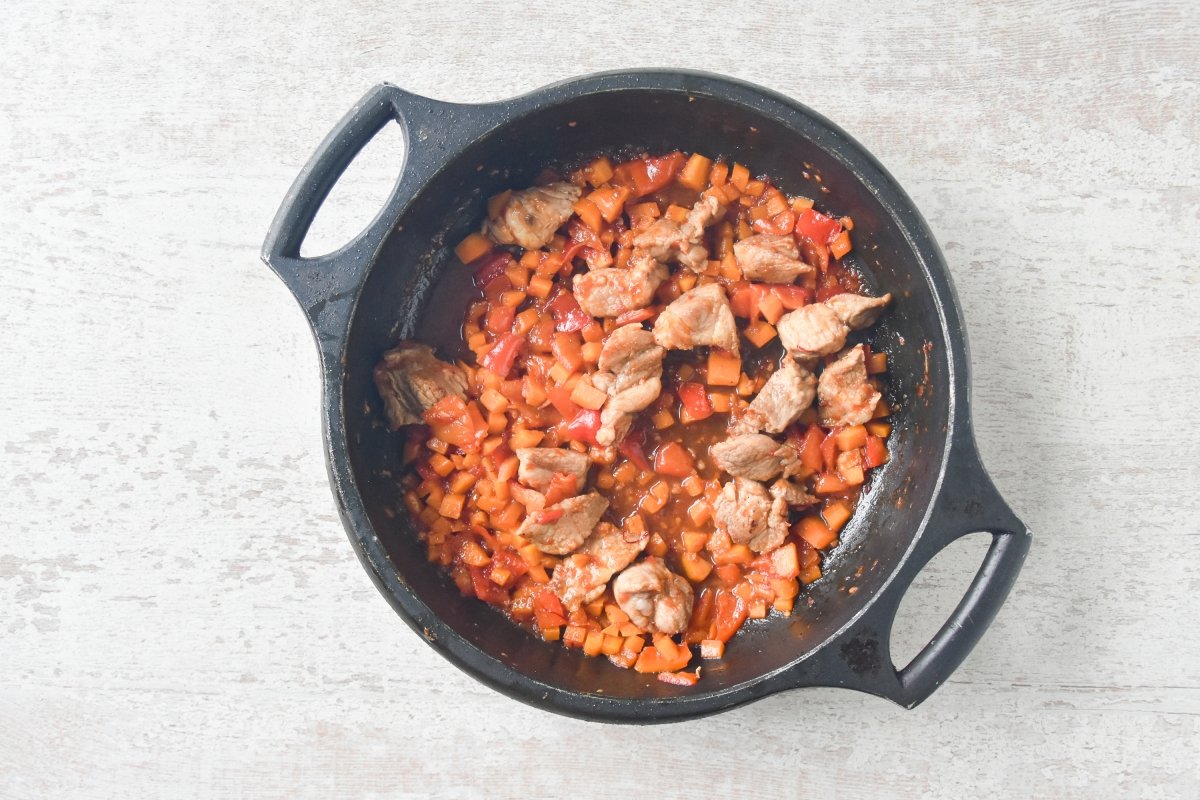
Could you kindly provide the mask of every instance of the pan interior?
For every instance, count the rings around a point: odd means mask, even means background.
[[[478,140],[425,186],[382,247],[358,303],[347,348],[343,410],[354,477],[370,520],[401,578],[436,615],[474,647],[525,674],[564,690],[631,698],[661,698],[719,692],[782,668],[813,649],[847,622],[869,600],[896,565],[916,533],[933,492],[946,435],[949,406],[946,341],[931,286],[900,227],[913,212],[902,199],[881,200],[856,177],[855,171],[822,147],[833,135],[813,121],[794,127],[755,109],[715,97],[657,90],[624,90],[578,97],[545,106]],[[382,352],[402,338],[416,338],[436,346],[443,357],[458,357],[459,325],[472,292],[468,271],[453,257],[452,246],[479,224],[487,197],[506,188],[528,186],[543,166],[576,164],[599,153],[664,152],[676,149],[735,160],[770,178],[787,193],[813,196],[822,210],[855,218],[853,259],[872,295],[890,291],[896,299],[880,323],[859,338],[889,356],[889,400],[895,408],[890,463],[875,472],[856,514],[843,533],[841,544],[825,562],[825,577],[802,593],[792,614],[749,623],[731,642],[724,660],[704,663],[703,681],[696,688],[684,690],[537,639],[476,599],[462,597],[448,577],[429,563],[406,515],[397,486],[401,438],[385,428],[370,372]]]

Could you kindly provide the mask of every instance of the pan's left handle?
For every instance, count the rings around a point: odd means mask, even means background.
[[[337,124],[319,145],[291,186],[274,218],[262,247],[261,257],[292,291],[319,333],[333,321],[321,319],[333,301],[350,296],[358,286],[377,249],[397,218],[405,197],[405,174],[422,161],[413,152],[414,131],[429,124],[436,108],[447,105],[385,83],[372,88]],[[368,142],[393,120],[400,124],[405,134],[405,152],[401,172],[392,191],[384,205],[362,232],[336,251],[317,257],[301,257],[301,246],[320,208],[338,179]]]

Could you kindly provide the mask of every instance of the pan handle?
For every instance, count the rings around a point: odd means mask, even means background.
[[[291,289],[312,323],[319,339],[348,322],[350,304],[381,243],[421,184],[477,135],[502,121],[503,107],[499,104],[466,105],[442,102],[414,94],[385,82],[372,88],[335,126],[316,149],[289,189],[268,231],[261,252],[262,259]],[[405,144],[404,161],[395,185],[384,205],[362,232],[338,250],[320,257],[302,257],[299,250],[319,209],[340,176],[369,141],[393,119],[403,128]]]
[[[836,686],[856,689],[886,698],[911,709],[929,697],[968,656],[1000,609],[1013,586],[1031,544],[1031,533],[1002,500],[979,460],[971,433],[966,430],[948,460],[943,483],[918,543],[891,582],[885,586],[865,612],[838,637],[789,671],[788,686]],[[906,667],[896,669],[890,655],[891,628],[902,598],[923,567],[941,550],[964,535],[979,532],[991,533],[992,542],[971,584],[949,619]]]

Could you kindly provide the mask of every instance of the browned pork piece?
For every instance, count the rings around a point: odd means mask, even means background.
[[[858,345],[849,349],[834,362],[825,367],[818,381],[818,405],[821,424],[830,427],[860,425],[870,420],[881,395],[868,380],[863,345]]]
[[[463,397],[467,387],[466,378],[457,366],[438,360],[429,346],[413,342],[402,342],[393,349],[385,353],[374,371],[374,382],[384,402],[386,414],[392,428],[398,428],[404,425],[423,423],[423,413],[446,396],[453,395]]]
[[[731,308],[724,291],[719,284],[713,283],[691,289],[682,294],[661,312],[654,324],[654,338],[662,346],[668,349],[691,349],[703,345],[719,347],[738,355],[738,334]]]
[[[626,312],[643,308],[652,302],[656,290],[670,273],[665,265],[645,255],[631,257],[628,267],[598,269],[575,276],[573,282],[573,289],[577,302],[586,313],[596,317],[617,317]]]
[[[485,231],[498,244],[518,245],[526,249],[534,250],[547,246],[559,228],[571,217],[573,205],[581,196],[581,189],[569,183],[560,182],[513,192],[499,209],[496,215],[485,223]]]
[[[791,358],[785,357],[783,364],[770,376],[743,416],[739,429],[760,430],[775,434],[781,433],[798,418],[811,405],[816,394],[817,379],[811,372],[800,366]]]
[[[602,447],[612,445],[621,440],[630,427],[635,413],[644,409],[657,399],[661,391],[662,362],[665,351],[655,343],[653,335],[637,325],[625,325],[617,329],[607,337],[602,347],[597,364],[599,371],[592,376],[592,385],[609,395],[601,411],[601,425],[596,434],[597,443]]]
[[[737,242],[733,247],[736,260],[744,278],[748,280],[772,283],[791,283],[799,276],[813,272],[814,268],[801,259],[799,249],[792,235],[757,234]]]
[[[693,591],[691,585],[685,578],[670,571],[660,559],[651,557],[620,572],[613,582],[613,593],[618,605],[630,618],[631,622],[647,632],[671,635],[682,632],[686,627],[691,615],[693,603]]]
[[[518,480],[527,486],[540,492],[546,492],[555,473],[565,473],[575,476],[577,489],[581,489],[586,483],[590,460],[586,455],[569,449],[544,447],[518,448],[514,451],[519,460]]]
[[[542,552],[552,555],[565,555],[578,549],[593,531],[609,504],[607,499],[594,492],[588,494],[572,497],[530,513],[516,532],[533,542]]]
[[[644,548],[648,540],[648,535],[634,536],[606,522],[601,522],[580,548],[574,554],[563,559],[554,569],[548,588],[559,597],[568,611],[575,611],[583,604],[597,599],[604,591],[613,575],[630,564]]]
[[[660,218],[634,236],[633,245],[635,249],[661,262],[675,261],[696,272],[701,272],[705,268],[708,254],[702,243],[705,228],[723,215],[724,209],[715,198],[709,196],[696,203],[684,223],[680,224],[666,217]]]
[[[823,303],[815,303],[795,310],[783,316],[779,321],[777,329],[780,340],[789,355],[806,363],[813,363],[821,356],[832,354],[844,346],[848,329],[833,309]]]
[[[737,435],[711,446],[709,452],[718,467],[732,476],[762,481],[769,480],[781,474],[787,476],[794,473],[799,465],[796,449],[788,444],[782,444],[763,434],[750,433]]]
[[[833,296],[823,302],[832,309],[841,321],[852,330],[861,330],[874,324],[882,310],[891,300],[891,293],[878,298],[873,298],[851,293],[844,293]]]

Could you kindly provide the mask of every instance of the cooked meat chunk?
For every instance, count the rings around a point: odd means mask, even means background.
[[[685,578],[670,571],[660,559],[651,557],[622,571],[613,582],[613,593],[619,608],[630,616],[630,622],[649,632],[672,635],[684,631],[691,616],[693,602],[693,589]]]
[[[530,250],[542,248],[550,242],[558,228],[570,218],[573,205],[581,196],[581,189],[569,183],[559,182],[547,185],[514,192],[498,211],[497,215],[486,223],[486,232],[499,244],[517,245]]]
[[[597,443],[603,447],[621,441],[631,424],[635,413],[642,410],[656,400],[661,392],[662,359],[666,351],[655,343],[653,334],[636,325],[625,325],[615,330],[605,341],[598,360],[599,371],[592,378],[593,385],[609,395],[601,411],[601,425],[596,434]]]
[[[575,554],[563,560],[554,570],[549,587],[558,596],[569,611],[577,610],[583,603],[591,602],[601,595],[613,575],[630,564],[644,548],[648,540],[648,535],[630,538],[624,531],[606,522],[601,522]]]
[[[812,362],[818,357],[834,353],[844,346],[848,329],[832,308],[822,303],[816,303],[799,308],[780,318],[777,328],[780,341],[791,356],[806,362]]]
[[[569,449],[544,447],[516,448],[515,453],[519,459],[518,480],[527,486],[540,492],[546,492],[555,473],[565,473],[575,476],[577,487],[582,488],[586,482],[590,461],[586,455]]]
[[[661,262],[673,260],[696,272],[702,271],[706,264],[708,252],[702,244],[704,229],[723,214],[723,209],[715,198],[709,196],[700,200],[693,208],[682,225],[666,217],[660,218],[636,235],[633,240],[634,248]]]
[[[437,359],[429,346],[413,342],[402,342],[393,349],[385,353],[374,371],[375,384],[384,402],[386,415],[392,428],[421,423],[424,412],[444,397],[451,395],[463,397],[467,387],[466,379],[459,367]]]
[[[594,492],[584,495],[568,498],[529,515],[516,532],[530,540],[545,553],[553,555],[563,555],[575,551],[593,531],[609,504],[607,499]]]
[[[662,346],[668,349],[692,349],[701,345],[720,347],[733,353],[738,354],[738,335],[730,305],[723,289],[719,284],[714,283],[694,288],[682,294],[661,312],[654,325],[654,339]]]
[[[852,330],[860,330],[870,326],[876,321],[881,311],[891,300],[891,293],[878,298],[868,297],[852,293],[844,293],[833,296],[824,301],[835,313],[842,322]]]
[[[821,424],[829,427],[858,425],[869,421],[881,395],[868,380],[863,345],[858,345],[849,349],[834,362],[825,367],[818,380],[818,401]]]
[[[743,478],[736,478],[725,484],[713,505],[713,516],[716,527],[726,532],[734,543],[747,544],[768,534],[768,522],[773,502],[764,486],[756,481]]]
[[[796,363],[793,359],[785,357],[784,362],[768,379],[747,410],[742,420],[745,425],[771,433],[781,433],[790,425],[811,405],[816,394],[817,380],[813,374]]]
[[[814,272],[813,268],[801,260],[799,249],[792,235],[757,234],[749,237],[734,244],[734,252],[738,266],[747,280],[775,283],[792,283],[798,276]]]
[[[793,506],[797,507],[808,506],[818,502],[818,498],[810,494],[800,486],[790,481],[781,479],[772,484],[770,491],[772,498],[783,501],[789,507]]]
[[[573,283],[574,294],[581,308],[587,313],[596,317],[617,317],[626,312],[643,308],[652,302],[655,291],[668,276],[668,270],[665,265],[651,258],[644,256],[639,258],[631,258],[629,267],[598,269],[575,276]]]
[[[734,436],[710,447],[709,452],[717,466],[732,476],[764,481],[769,480],[781,474],[785,476],[793,474],[799,464],[795,448],[788,444],[782,444],[762,434],[750,433]]]

